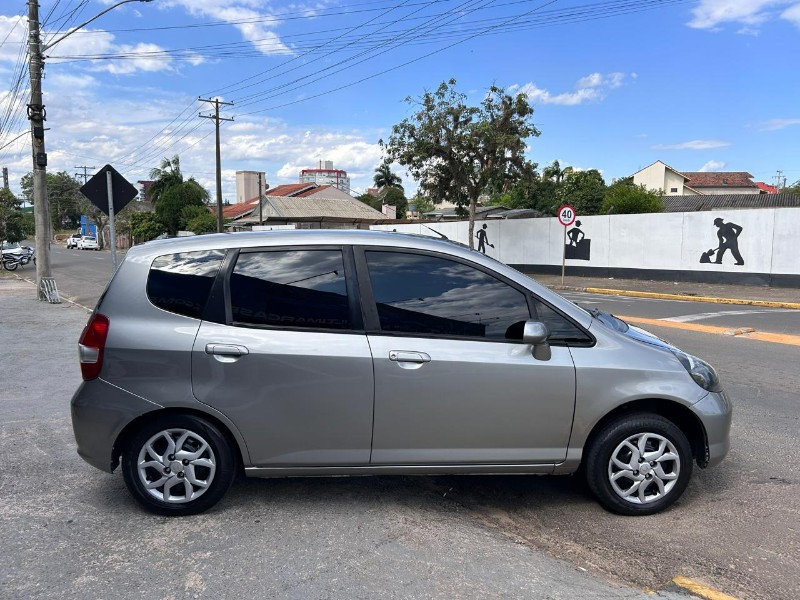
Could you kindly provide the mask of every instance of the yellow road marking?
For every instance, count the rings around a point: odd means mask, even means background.
[[[712,588],[701,583],[685,577],[678,576],[672,579],[672,582],[681,587],[690,591],[694,594],[698,595],[708,600],[736,600],[735,598]]]
[[[637,324],[649,325],[668,328],[673,328],[712,334],[733,336],[767,342],[787,345],[800,346],[800,336],[794,335],[756,331],[751,328],[743,328],[733,329],[725,327],[678,322],[639,317],[617,315],[620,319]]]
[[[759,306],[775,308],[800,309],[800,302],[769,301],[711,297],[649,292],[632,291],[602,288],[588,288],[581,288],[585,293],[590,293],[659,299],[725,304]]]

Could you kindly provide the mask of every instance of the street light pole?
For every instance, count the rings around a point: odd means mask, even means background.
[[[52,294],[43,287],[42,280],[52,280],[50,257],[50,243],[52,239],[52,233],[46,174],[47,158],[44,139],[46,112],[43,102],[42,85],[42,72],[44,68],[44,53],[67,37],[116,7],[131,2],[149,2],[153,0],[123,0],[109,7],[57,39],[46,45],[41,44],[38,0],[28,0],[29,38],[29,67],[31,90],[28,107],[28,117],[31,122],[33,172],[34,217],[36,236],[36,285],[39,300],[49,300]]]

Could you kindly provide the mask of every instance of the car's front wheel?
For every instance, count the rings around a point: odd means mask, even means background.
[[[215,425],[204,419],[191,415],[167,415],[141,426],[129,439],[122,456],[122,470],[126,485],[136,501],[147,510],[158,514],[176,516],[197,514],[210,508],[220,500],[229,488],[236,474],[237,462],[230,444]]]
[[[587,484],[602,506],[614,512],[627,515],[647,515],[656,513],[668,507],[681,496],[688,484],[693,467],[691,447],[684,433],[673,423],[662,416],[650,413],[638,413],[622,416],[609,422],[594,436],[588,448],[585,468]]]

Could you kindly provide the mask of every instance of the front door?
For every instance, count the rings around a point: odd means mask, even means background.
[[[436,255],[398,251],[365,250],[363,263],[367,268],[380,332],[368,323],[375,374],[375,407],[372,464],[436,465],[483,464],[553,464],[565,460],[575,406],[575,369],[568,346],[553,346],[550,360],[535,360],[531,346],[521,342],[522,326],[531,315],[526,292],[474,265]]]
[[[230,278],[230,308],[226,323],[203,322],[197,335],[192,354],[193,391],[198,400],[216,408],[233,421],[244,436],[253,466],[355,466],[368,464],[372,433],[373,377],[371,353],[354,302],[348,293],[342,249],[320,249],[241,251]]]

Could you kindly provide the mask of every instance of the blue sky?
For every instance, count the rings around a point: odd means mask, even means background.
[[[476,105],[492,83],[529,96],[541,136],[530,140],[528,157],[543,166],[555,160],[580,169],[598,168],[609,183],[659,159],[680,171],[713,170],[750,171],[757,181],[772,183],[779,169],[790,184],[800,179],[800,83],[796,75],[800,53],[800,0],[728,0],[488,1],[410,0],[292,3],[251,0],[156,0],[120,6],[49,50],[43,86],[47,111],[49,170],[76,171],[75,166],[112,164],[132,182],[143,178],[164,157],[180,154],[184,174],[193,176],[214,194],[214,123],[197,115],[210,109],[196,98],[218,97],[235,103],[221,113],[236,120],[222,125],[223,198],[234,199],[236,170],[265,170],[270,186],[297,181],[299,170],[329,159],[350,174],[355,193],[368,187],[381,155],[378,141],[412,111],[405,101],[451,77]],[[12,190],[19,191],[19,179],[31,169],[29,135],[12,140],[26,130],[27,74],[20,59],[28,25],[25,0],[3,0],[0,6],[0,147],[0,166],[9,167]],[[48,42],[113,4],[101,0],[41,0],[40,14]],[[408,192],[417,188],[413,181],[404,180]]]

